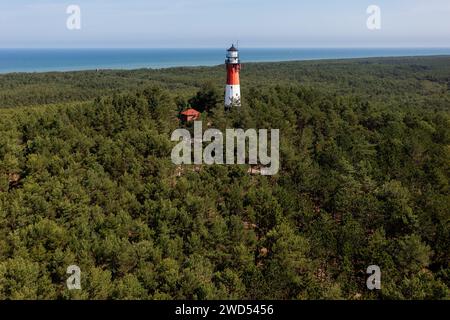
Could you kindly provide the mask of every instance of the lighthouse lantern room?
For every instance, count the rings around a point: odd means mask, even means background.
[[[233,45],[229,50],[228,48],[225,62],[227,71],[227,82],[225,92],[225,109],[228,110],[234,107],[241,107],[240,77],[239,76],[241,67],[238,50]]]

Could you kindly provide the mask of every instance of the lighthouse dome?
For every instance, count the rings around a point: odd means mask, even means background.
[[[234,46],[233,44],[232,47],[227,50],[227,58],[230,59],[238,59],[239,55],[239,53],[238,51]],[[235,63],[237,63],[237,61],[232,62]]]

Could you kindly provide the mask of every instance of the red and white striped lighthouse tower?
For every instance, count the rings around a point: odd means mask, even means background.
[[[228,49],[225,62],[227,71],[227,82],[225,92],[225,109],[228,110],[234,107],[240,107],[241,105],[240,79],[239,74],[240,74],[241,66],[239,58],[239,53],[237,49],[232,44],[232,47]]]

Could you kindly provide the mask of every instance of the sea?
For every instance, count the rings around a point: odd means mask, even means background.
[[[156,69],[185,66],[212,66],[224,63],[225,49],[215,48],[205,49],[194,48],[190,49],[0,49],[0,73],[66,71],[105,69],[132,69],[149,68]],[[450,55],[450,48],[291,48],[240,48],[241,62],[264,62],[354,58],[377,57],[418,56],[443,55]]]

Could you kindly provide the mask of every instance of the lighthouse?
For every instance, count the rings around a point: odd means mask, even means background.
[[[225,92],[225,110],[229,110],[234,107],[241,107],[240,79],[239,77],[241,66],[239,58],[239,54],[238,49],[236,49],[233,44],[227,51],[226,59],[225,61],[227,72],[227,82]]]

